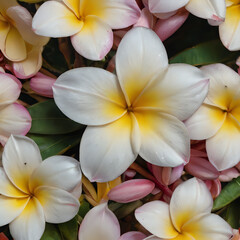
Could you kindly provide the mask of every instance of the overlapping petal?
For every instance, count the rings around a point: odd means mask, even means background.
[[[213,203],[212,197],[204,182],[195,178],[193,178],[187,181],[186,181],[177,187],[174,192],[171,199],[170,204],[170,212],[172,221],[177,231],[181,231],[181,230],[185,223],[196,216],[203,214],[210,214]]]
[[[60,223],[68,221],[72,219],[77,213],[80,205],[78,199],[77,199],[71,194],[64,190],[57,188],[56,188],[49,186],[40,186],[34,190],[34,195],[38,200],[40,203],[42,207],[44,212],[45,220],[50,223]]]
[[[43,210],[41,205],[38,200],[34,197],[30,199],[27,205],[20,215],[15,219],[9,225],[10,232],[13,238],[19,240],[36,240],[40,239],[44,231],[45,227],[45,222]]]
[[[35,33],[43,36],[56,37],[65,37],[70,36],[75,34],[81,30],[83,25],[83,22],[76,17],[76,16],[66,5],[59,1],[48,1],[41,5],[41,6],[36,13],[33,19],[32,24],[33,29]]]
[[[177,232],[172,224],[170,215],[169,211],[169,207],[167,203],[160,201],[153,201],[143,205],[142,207],[138,208],[135,212],[135,216],[138,221],[150,232],[156,236],[162,238],[167,238],[167,239],[176,237],[179,233]]]
[[[139,129],[134,115],[130,113],[131,114],[126,114],[118,120],[112,123],[105,125],[96,127],[92,126],[87,127],[82,137],[80,148],[80,161],[82,170],[85,176],[92,181],[104,182],[113,180],[114,179],[127,169],[136,158],[140,147],[140,142]]]
[[[93,208],[88,212],[83,221],[80,227],[79,232],[79,240],[90,240],[95,239],[114,240],[118,240],[120,236],[120,227],[118,221],[118,220],[114,214],[108,209],[107,204],[108,203],[103,203]]]
[[[86,17],[82,28],[81,31],[71,37],[71,41],[73,46],[78,53],[83,56],[89,59],[94,60],[99,60],[103,59],[110,50],[112,48],[113,42],[113,33],[110,26],[106,23],[102,21],[99,17],[93,16],[92,15]]]
[[[64,73],[59,77],[53,87],[54,97],[56,103],[63,113],[75,121],[83,124],[92,125],[100,125],[109,123],[119,118],[125,114],[125,101],[118,82],[115,75],[102,69],[92,68],[87,68],[75,69]]]
[[[144,111],[136,111],[135,115],[138,121],[141,134],[141,147],[139,153],[145,160],[153,164],[160,166],[169,166],[173,167],[178,166],[189,161],[190,152],[190,148],[188,132],[183,123],[176,118],[168,114],[163,113],[156,111],[142,110]]]
[[[38,147],[34,141],[26,137],[22,136],[11,136],[5,146],[2,158],[3,166],[6,173],[8,177],[14,185],[25,193],[29,193],[28,181],[33,171],[39,166],[42,161],[41,155]]]
[[[128,105],[134,104],[135,99],[140,96],[151,82],[162,77],[167,69],[168,64],[168,60],[167,56],[166,51],[161,41],[157,35],[152,31],[148,29],[139,27],[133,29],[127,33],[119,45],[118,50],[116,56],[116,67],[117,75],[127,101]]]
[[[64,190],[71,192],[81,180],[82,175],[79,162],[74,159],[70,157],[64,156],[52,156],[52,157],[45,159],[40,165],[34,172],[31,177],[29,186],[31,190],[32,191],[39,186],[50,186],[63,189]]]

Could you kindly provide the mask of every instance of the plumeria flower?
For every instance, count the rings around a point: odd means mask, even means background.
[[[0,43],[0,49],[6,58],[12,66],[12,70],[15,75],[19,78],[23,79],[28,78],[36,74],[41,67],[42,63],[42,58],[41,54],[44,46],[47,42],[48,38],[39,36],[35,34],[32,30],[32,17],[28,10],[18,4],[16,0],[9,0],[5,1],[1,0],[0,3],[0,26],[1,30]]]
[[[226,0],[227,7],[226,12],[226,18],[224,22],[219,26],[219,30],[220,38],[222,42],[225,46],[227,48],[231,51],[240,50],[240,32],[239,34],[240,26],[239,12],[240,10],[240,0]]]
[[[31,127],[31,117],[29,113],[26,108],[16,102],[21,92],[22,85],[20,81],[12,75],[5,73],[0,73],[0,144],[4,145],[11,134],[25,135],[29,131]]]
[[[147,236],[140,232],[130,232],[125,234],[120,237],[120,226],[118,220],[112,211],[108,209],[107,204],[108,203],[103,203],[91,209],[86,215],[83,220],[83,221],[80,226],[79,233],[79,240],[91,240],[95,239],[114,240],[141,240],[145,238]]]
[[[81,174],[79,162],[70,157],[64,156],[54,156],[49,158],[42,162],[40,152],[36,144],[29,138],[22,136],[11,136],[5,146],[2,158],[3,168],[0,168],[0,199],[0,226],[9,224],[10,233],[15,240],[39,240],[44,232],[45,226],[45,222],[54,223],[60,223],[65,222],[71,219],[77,214],[79,207],[79,201],[70,192],[74,190],[76,191],[75,187],[78,186],[81,180]]]
[[[153,201],[145,204],[134,212],[138,221],[153,235],[147,238],[149,240],[165,240],[169,239],[174,240],[200,240],[204,239],[213,240],[229,240],[232,235],[232,229],[222,218],[215,214],[211,214],[211,210],[213,205],[213,201],[211,195],[206,186],[202,181],[195,178],[192,178],[179,185],[175,190],[173,194],[169,206],[167,203],[160,201]]]
[[[151,12],[161,19],[165,19],[168,18],[173,15],[180,9],[184,7],[191,13],[196,16],[201,18],[210,20],[211,21],[217,21],[220,23],[219,24],[224,21],[226,12],[226,7],[225,0],[167,0],[169,1],[161,0],[144,0],[145,4],[147,3],[148,6]]]
[[[52,37],[64,37],[71,36],[72,45],[79,54],[91,60],[99,60],[103,59],[113,46],[113,34],[112,29],[118,29],[127,27],[135,23],[139,17],[140,13],[140,10],[135,0],[120,0],[116,1],[112,0],[106,0],[102,1],[96,0],[63,0],[59,1],[55,0],[56,1],[49,1],[43,4],[38,10],[33,19],[33,28],[36,33],[40,35]]]
[[[240,147],[239,149],[240,133],[239,125],[240,123],[240,94],[239,90],[240,86],[240,75],[227,66],[220,64],[213,64],[201,68],[204,73],[210,78],[210,86],[208,94],[203,104],[185,123],[189,131],[191,139],[199,140],[206,139],[206,149],[208,156],[210,162],[220,171],[233,167],[240,161]]]
[[[120,43],[116,56],[116,68],[117,76],[105,70],[91,67],[71,70],[63,74],[58,78],[53,87],[55,101],[64,114],[75,121],[83,124],[89,125],[83,134],[80,146],[80,163],[85,176],[92,181],[106,182],[116,178],[124,172],[133,162],[138,154],[147,161],[155,165],[175,167],[189,161],[190,144],[188,132],[181,120],[187,119],[200,106],[208,91],[208,79],[198,68],[184,64],[178,64],[168,65],[167,55],[164,46],[156,34],[151,29],[136,27],[128,32]]]

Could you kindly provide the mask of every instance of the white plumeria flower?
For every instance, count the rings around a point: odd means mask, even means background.
[[[118,220],[114,214],[113,212],[108,209],[107,202],[105,202],[91,209],[86,215],[83,220],[83,221],[80,226],[79,232],[79,236],[78,240],[93,240],[97,239],[106,240],[141,240],[145,238],[147,236],[140,232],[130,232],[123,234],[120,238],[120,226]]]
[[[77,214],[79,207],[79,201],[69,192],[74,191],[81,181],[81,174],[79,162],[70,157],[64,156],[54,156],[49,158],[42,162],[40,152],[36,144],[29,138],[21,136],[11,136],[5,146],[2,158],[3,168],[0,168],[0,202],[0,226],[9,224],[10,233],[15,240],[39,240],[44,232],[45,226],[45,222],[54,223],[60,223],[65,222],[71,219]]]
[[[167,18],[175,14],[180,8],[185,7],[189,12],[198,17],[210,20],[211,21],[219,22],[219,24],[224,21],[226,12],[226,9],[225,0],[167,0],[169,1],[163,0],[147,0],[150,11],[155,15],[160,18]]]
[[[113,34],[112,29],[118,29],[127,27],[136,23],[140,15],[140,10],[135,0],[62,0],[56,1],[49,1],[43,4],[38,10],[33,19],[33,28],[36,33],[40,35],[52,37],[64,37],[71,36],[71,41],[73,46],[78,53],[87,58],[93,60],[99,60],[103,59],[113,46]]]
[[[213,205],[213,201],[211,195],[204,182],[196,178],[192,178],[179,185],[175,190],[170,201],[170,205],[161,201],[153,201],[143,205],[135,211],[135,215],[138,221],[153,235],[144,239],[149,240],[165,240],[169,239],[174,240],[201,240],[205,239],[210,240],[229,240],[232,235],[232,228],[222,218],[215,214],[211,214],[211,210]]]
[[[203,104],[185,123],[189,131],[191,139],[201,140],[206,138],[206,149],[210,162],[220,171],[233,167],[240,161],[240,150],[239,146],[240,138],[240,130],[239,126],[240,122],[240,76],[233,70],[227,66],[222,64],[214,64],[212,65],[205,66],[200,69],[210,78],[210,86],[208,94]]]
[[[12,75],[5,73],[0,73],[0,143],[4,146],[11,134],[24,135],[30,130],[31,126],[31,117],[29,113],[26,108],[16,102],[21,92],[22,83],[16,78]]]
[[[117,76],[105,70],[101,69],[88,67],[70,70],[59,77],[53,87],[55,102],[65,115],[77,122],[89,125],[83,134],[80,146],[80,161],[83,172],[91,181],[107,182],[116,178],[124,172],[133,162],[138,154],[151,164],[174,167],[188,162],[189,158],[190,144],[188,132],[181,121],[191,116],[200,106],[208,91],[208,79],[198,68],[184,64],[178,64],[168,65],[168,61],[166,51],[160,39],[151,29],[136,27],[128,32],[120,43],[116,56],[116,68]]]
[[[6,58],[12,62],[13,71],[16,76],[23,79],[28,78],[34,75],[38,72],[41,67],[42,63],[42,58],[41,54],[44,46],[47,42],[48,38],[36,35],[32,29],[32,17],[28,10],[18,4],[16,0],[0,0],[0,26],[1,30],[0,41],[0,49]]]
[[[239,16],[240,8],[240,0],[226,0],[227,5],[225,21],[219,26],[219,30],[220,38],[222,42],[225,46],[227,48],[231,51],[240,50],[240,20]]]

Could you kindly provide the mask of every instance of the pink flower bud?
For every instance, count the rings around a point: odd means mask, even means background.
[[[130,232],[128,232],[122,235],[119,239],[120,240],[142,240],[146,238],[147,236],[144,234],[140,232],[134,231]]]
[[[228,182],[232,180],[234,178],[238,178],[236,177],[240,176],[240,172],[236,169],[238,168],[233,167],[233,168],[228,169],[221,172],[219,178],[220,181],[223,182]]]
[[[148,28],[153,29],[153,28],[155,24],[157,19],[156,18],[148,9],[149,8],[143,8],[141,12],[140,18],[138,20],[135,24],[134,27],[140,26],[138,27],[144,27]]]
[[[221,190],[221,181],[220,183],[219,179],[214,179],[216,180],[206,180],[205,183],[207,186],[209,190],[210,191],[213,198],[214,199],[220,194]]]
[[[136,174],[136,171],[129,169],[128,169],[124,172],[123,177],[125,182],[126,181],[130,180],[134,178]]]
[[[126,181],[110,190],[108,194],[108,198],[111,200],[122,203],[126,203],[134,201],[141,199],[151,193],[155,186],[155,185],[152,181],[144,179],[134,179],[132,180]]]
[[[39,72],[30,80],[30,85],[31,89],[37,93],[38,94],[47,97],[51,98],[53,97],[53,93],[52,88],[53,85],[56,80],[56,79],[50,77],[43,74]]]
[[[154,29],[154,30],[162,41],[166,40],[168,38],[178,30],[186,20],[189,14],[186,10],[182,10],[180,11],[179,11],[174,15],[166,19],[160,19],[158,20]]]
[[[189,162],[185,167],[185,170],[192,175],[203,180],[210,180],[218,178],[220,174],[214,166],[207,160],[203,158],[199,157],[191,157],[190,161]]]

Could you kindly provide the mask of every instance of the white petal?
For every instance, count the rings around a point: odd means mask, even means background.
[[[219,240],[226,240],[230,239],[233,233],[231,228],[228,223],[223,220],[220,216],[213,214],[203,214],[201,215],[196,217],[192,219],[183,226],[182,231],[189,233],[194,239],[198,239]]]
[[[212,196],[204,182],[196,178],[191,179],[186,181],[181,184],[177,187],[173,193],[170,203],[170,212],[172,221],[175,227],[179,231],[181,231],[183,225],[192,218],[200,214],[205,214],[210,213],[213,203]]]
[[[118,221],[118,220],[114,214],[108,209],[107,204],[108,203],[103,203],[93,208],[88,212],[80,226],[79,233],[79,240],[90,240],[95,239],[114,240],[118,240],[120,236],[120,227]]]
[[[0,216],[1,214],[0,222],[0,226],[6,225],[7,224],[11,222],[17,217],[19,216],[25,207],[29,200],[28,198],[9,198],[1,195],[0,198]]]
[[[219,171],[225,170],[230,168],[236,165],[240,160],[240,150],[239,146],[240,136],[240,129],[239,122],[233,117],[229,114],[226,119],[222,126],[216,134],[212,137],[206,141],[206,146],[208,157],[210,161],[217,169]]]
[[[24,192],[28,193],[29,191],[28,187],[28,183],[30,176],[35,169],[39,166],[42,161],[39,149],[35,142],[29,138],[22,136],[11,136],[5,146],[2,158],[3,166],[6,173],[8,177],[14,185]]]
[[[131,164],[135,159],[138,153],[139,148],[141,144],[135,144],[140,140],[138,127],[135,118],[132,114],[126,114],[121,118],[110,124],[101,126],[93,127],[87,127],[82,137],[80,148],[80,161],[83,173],[90,181],[94,181],[103,182],[110,181],[116,178],[124,172]]]
[[[61,189],[48,186],[41,186],[36,189],[35,188],[34,194],[41,204],[42,205],[46,221],[46,222],[53,223],[62,223],[70,220],[77,214],[80,205],[78,200],[71,194],[66,191]]]
[[[37,199],[36,198],[32,198],[28,203],[27,205],[21,214],[12,222],[9,225],[10,232],[12,236],[15,240],[39,240],[41,237],[44,231],[45,227],[45,222],[43,210],[41,205]]]
[[[225,18],[226,12],[226,7],[225,0],[204,0],[198,1],[200,0],[190,0],[188,4],[187,3],[186,8],[189,12],[198,17],[206,19],[209,19],[221,21],[223,22]]]
[[[56,81],[53,87],[54,98],[56,103],[62,112],[70,118],[77,122],[88,125],[99,125],[111,122],[119,118],[126,112],[125,107],[125,101],[118,82],[115,75],[105,70],[98,68],[93,68],[89,67],[87,68],[81,68],[68,71],[61,75]]]
[[[189,132],[190,138],[194,140],[201,140],[209,138],[216,134],[223,124],[224,120],[225,122],[226,113],[225,113],[219,108],[211,105],[205,104],[203,104],[191,117],[184,122]]]
[[[162,79],[158,79],[149,86],[143,94],[139,98],[135,103],[135,107],[144,108],[148,108],[159,109],[182,120],[184,120],[191,116],[201,105],[207,94],[208,90],[208,78],[202,71],[195,67],[185,64],[170,64],[167,72]]]
[[[34,16],[32,24],[33,29],[35,33],[43,36],[54,37],[64,37],[71,36],[75,34],[80,31],[83,25],[83,22],[77,18],[73,12],[65,5],[59,1],[48,1],[41,5]]]
[[[26,108],[19,104],[15,103],[11,104],[6,107],[2,109],[0,109],[0,136],[3,136],[8,138],[11,134],[22,135],[26,135],[29,130],[30,130],[31,126],[31,122],[32,120],[30,115]]]
[[[18,198],[26,197],[29,195],[27,195],[22,192],[11,183],[2,167],[0,167],[0,194],[5,195],[3,196]]]
[[[116,57],[116,69],[119,80],[129,106],[133,104],[134,100],[138,97],[151,82],[157,78],[161,77],[165,72],[168,65],[168,60],[167,56],[166,51],[161,41],[157,35],[151,30],[146,28],[140,27],[136,27],[129,31],[124,37],[119,45]]]
[[[148,2],[150,11],[153,13],[166,13],[174,11],[179,9],[185,6],[189,1],[190,0],[177,0],[179,1],[171,0],[166,1],[164,0],[157,0],[159,1],[153,0],[149,0]]]
[[[82,28],[80,32],[76,34],[71,37],[71,41],[73,46],[78,53],[86,58],[93,60],[101,60],[105,57],[112,47],[113,43],[113,33],[110,26],[104,22],[99,18],[95,16],[87,16],[84,22],[83,28]]]
[[[0,73],[0,81],[1,85],[0,92],[0,108],[5,107],[5,106],[14,102],[17,100],[20,94],[22,85],[20,81],[12,75],[4,73]]]
[[[66,156],[55,156],[48,158],[41,163],[39,167],[35,170],[30,179],[30,191],[39,186],[45,185],[46,186],[50,186],[63,189],[64,190],[68,191],[72,191],[78,184],[81,180],[82,175],[81,172],[80,167],[80,163],[76,160],[73,158]]]
[[[169,207],[167,203],[160,201],[153,201],[148,203],[147,203],[142,206],[135,211],[135,216],[136,218],[143,226],[145,228],[151,233],[161,238],[173,238],[177,236],[179,232],[177,232],[172,224],[169,211]]]
[[[139,154],[143,158],[147,161],[154,165],[172,167],[178,166],[189,161],[190,149],[190,142],[187,130],[183,123],[176,118],[170,115],[164,113],[160,113],[156,111],[139,111],[135,113],[137,119],[141,133],[141,146]]]
[[[229,49],[231,51],[235,51],[240,49],[240,40],[239,42],[240,36],[240,21],[239,17],[240,5],[238,4],[236,5],[234,5],[227,8],[226,13],[226,17],[224,22],[219,26],[219,30],[220,38],[225,47]]]

